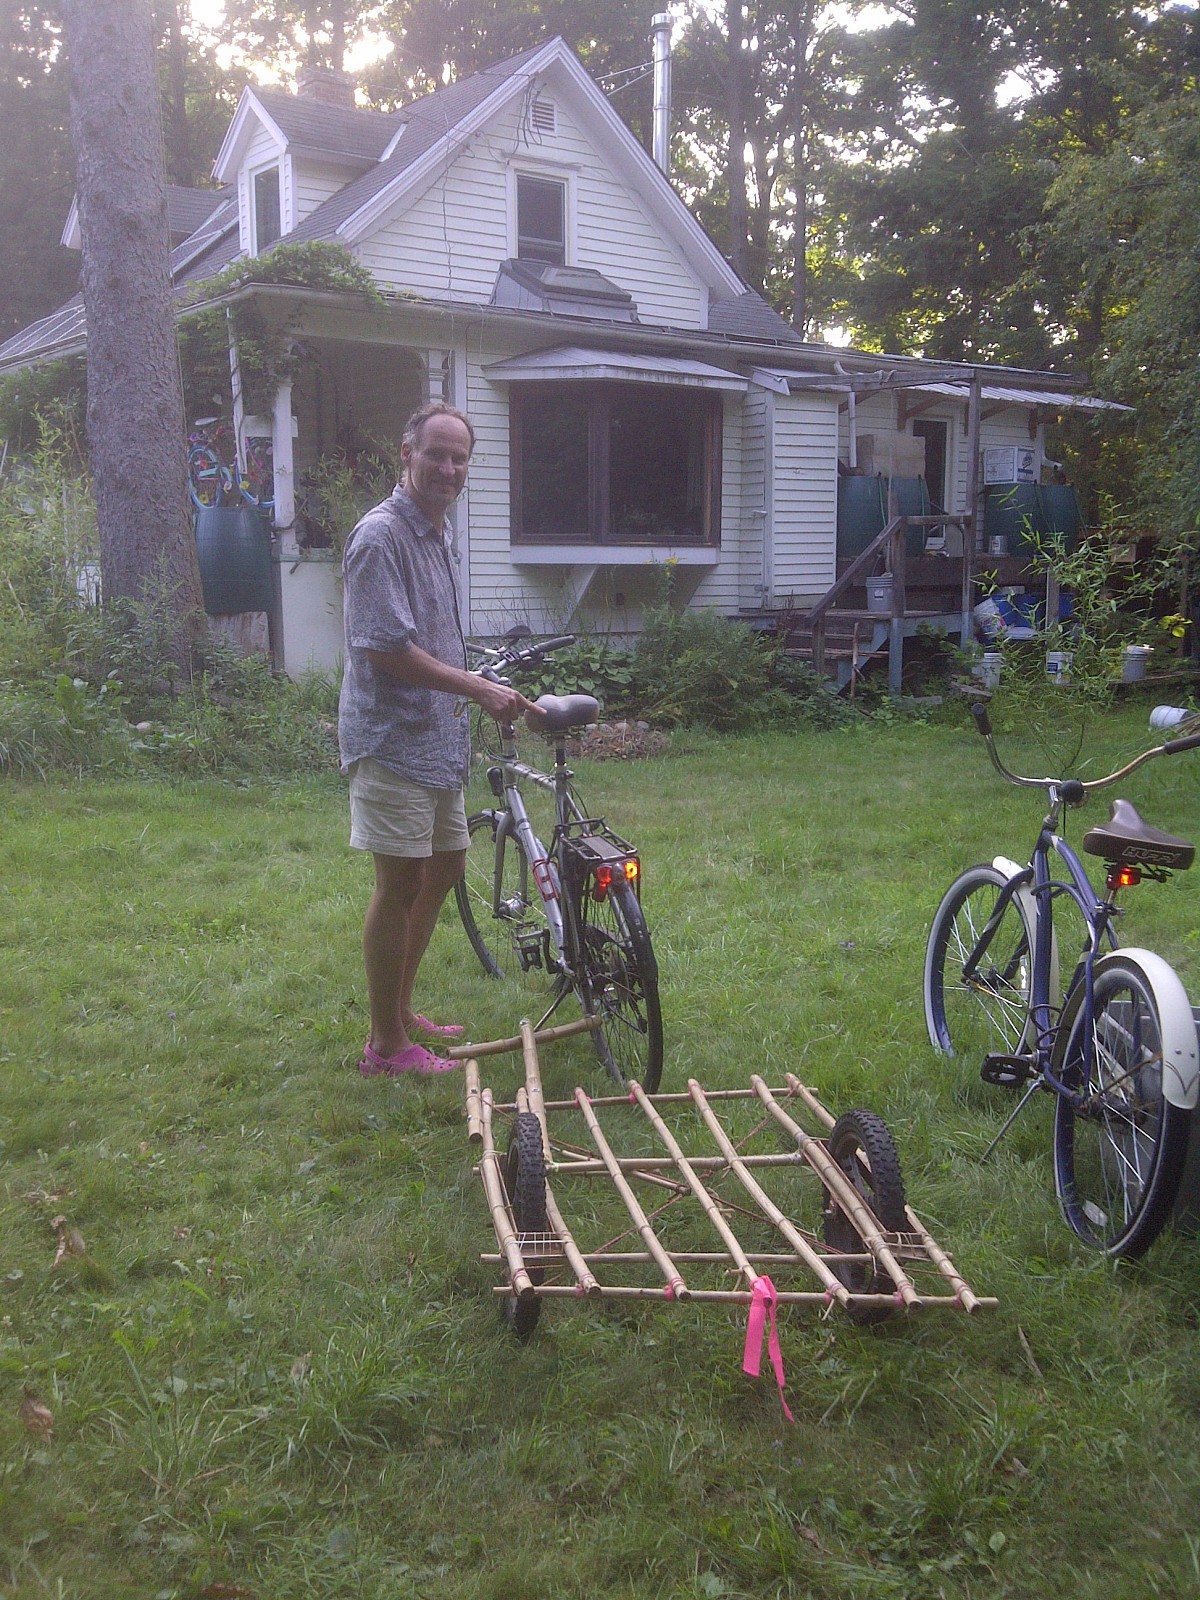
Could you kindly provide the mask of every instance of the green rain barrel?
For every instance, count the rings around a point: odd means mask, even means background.
[[[930,515],[930,504],[927,486],[923,477],[896,477],[890,479],[888,485],[888,503],[897,515],[921,517]],[[906,533],[906,553],[910,558],[922,555],[929,530],[923,526],[910,526]]]
[[[1044,526],[1049,534],[1061,534],[1067,553],[1074,551],[1082,526],[1082,511],[1075,486],[1071,484],[1042,484],[1040,490]]]
[[[866,476],[848,475],[838,477],[837,520],[837,558],[847,560],[859,555],[884,528],[886,517],[886,499],[883,477],[878,475]]]
[[[251,506],[237,507],[201,507],[196,512],[195,533],[205,610],[210,616],[272,610],[272,577],[270,535],[260,512]]]
[[[1030,560],[1037,554],[1037,537],[1045,533],[1039,486],[1032,483],[1003,483],[988,485],[986,492],[985,519],[985,548],[990,548],[990,541],[997,536],[1005,537],[1008,554]]]

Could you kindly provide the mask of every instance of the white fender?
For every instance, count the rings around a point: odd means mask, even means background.
[[[1060,979],[1057,937],[1051,925],[1051,938],[1049,985],[1049,1003],[1053,1009],[1060,1005]],[[1031,931],[1035,931],[1037,924],[1037,902],[1031,886],[1026,884],[1014,891],[1014,899],[1018,899],[1027,915]],[[992,867],[1010,880],[1025,871],[1024,867],[1006,857],[996,855],[991,862]],[[1032,963],[1032,950],[1030,957]]]
[[[1132,962],[1145,974],[1159,1009],[1163,1051],[1163,1095],[1168,1102],[1184,1110],[1194,1110],[1200,1097],[1200,1049],[1197,1027],[1189,1000],[1179,977],[1163,958],[1145,949],[1129,947],[1106,956],[1096,963],[1093,975],[1098,978],[1105,965],[1119,959]]]

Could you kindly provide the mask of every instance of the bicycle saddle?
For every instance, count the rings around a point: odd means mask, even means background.
[[[1145,823],[1131,802],[1119,798],[1112,801],[1109,822],[1090,829],[1083,838],[1083,850],[1117,866],[1140,866],[1183,871],[1193,863],[1195,848],[1190,842],[1170,835]]]
[[[545,714],[539,718],[532,717],[530,713],[526,713],[526,722],[532,731],[543,733],[557,733],[596,721],[599,713],[599,702],[593,697],[582,693],[563,696],[541,695],[534,704]]]

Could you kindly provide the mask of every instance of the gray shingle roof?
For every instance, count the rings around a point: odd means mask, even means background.
[[[733,337],[741,337],[758,340],[770,340],[792,344],[804,344],[804,340],[788,323],[753,290],[748,290],[737,298],[710,300],[708,324],[709,331]]]
[[[252,93],[282,132],[290,147],[335,158],[347,158],[363,164],[375,162],[396,130],[403,113],[384,113],[361,109],[332,106],[284,90],[254,87]]]
[[[178,238],[181,242],[195,232],[232,193],[229,187],[218,189],[203,189],[166,185],[169,231],[172,238]]]

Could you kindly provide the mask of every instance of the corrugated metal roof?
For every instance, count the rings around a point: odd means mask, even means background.
[[[1060,410],[1071,409],[1128,412],[1135,408],[1120,403],[1078,393],[1042,389],[1022,388],[986,384],[980,387],[982,401],[1026,407],[1041,407]],[[907,387],[925,394],[937,394],[962,400],[969,392],[969,384],[929,383],[915,379]]]
[[[739,375],[701,362],[680,358],[619,351],[566,346],[547,349],[493,363],[483,369],[489,379],[503,381],[614,381],[654,383],[744,392],[748,381]]]

